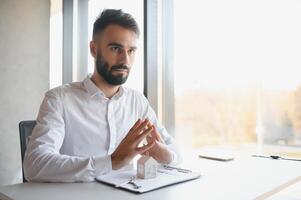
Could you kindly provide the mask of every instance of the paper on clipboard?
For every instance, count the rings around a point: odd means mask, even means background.
[[[117,188],[121,188],[129,191],[137,193],[141,193],[148,192],[154,190],[171,185],[199,178],[201,175],[200,173],[194,172],[185,173],[174,170],[169,170],[162,168],[158,168],[158,174],[156,178],[148,179],[140,179],[136,177],[136,170],[120,171],[113,172],[105,175],[97,176],[96,181],[111,185]],[[133,180],[134,185],[129,181]],[[140,187],[134,187],[138,185]]]

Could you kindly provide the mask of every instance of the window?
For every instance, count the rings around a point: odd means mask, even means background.
[[[50,44],[49,67],[49,87],[52,88],[56,87],[62,84],[62,52],[62,37],[63,27],[62,22],[63,18],[62,13],[62,0],[51,0],[50,21],[50,34],[49,32],[50,37],[49,46]]]
[[[300,74],[301,58],[301,29],[299,25],[301,21],[301,3],[297,1],[275,0],[255,0],[251,1],[229,0],[195,1],[188,0],[184,1],[175,1],[175,63],[174,68],[175,100],[175,126],[177,141],[183,145],[201,146],[205,145],[230,144],[236,145],[247,144],[257,144],[259,148],[263,143],[267,150],[270,145],[301,146],[301,78]]]
[[[143,93],[143,72],[144,74],[143,67],[143,59],[144,61],[143,55],[144,51],[143,42],[143,0],[133,0],[129,1],[117,0],[109,0],[105,1],[93,0],[89,0],[88,10],[89,8],[88,15],[89,33],[89,38],[92,38],[93,23],[97,17],[103,9],[121,9],[125,12],[130,13],[134,17],[138,24],[140,31],[140,36],[138,40],[138,48],[136,52],[135,62],[131,71],[131,73],[125,85],[126,86],[137,90]],[[92,73],[94,70],[94,60],[88,51],[88,73]]]

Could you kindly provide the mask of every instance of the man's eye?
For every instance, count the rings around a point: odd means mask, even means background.
[[[134,53],[135,53],[135,49],[130,49],[128,52],[130,55]]]
[[[117,52],[120,51],[120,47],[111,47],[111,49],[113,52]]]

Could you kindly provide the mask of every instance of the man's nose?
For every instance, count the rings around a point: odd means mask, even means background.
[[[119,62],[124,64],[128,65],[130,61],[130,57],[128,53],[126,51],[122,51],[121,55],[120,56]]]

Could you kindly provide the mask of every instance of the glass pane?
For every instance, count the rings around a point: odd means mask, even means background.
[[[125,12],[130,13],[134,17],[138,24],[140,31],[140,35],[138,43],[138,50],[136,53],[135,63],[134,64],[129,77],[125,85],[126,86],[137,90],[143,92],[144,81],[143,80],[144,66],[144,61],[143,54],[144,56],[143,37],[144,34],[143,29],[144,29],[143,24],[143,1],[139,0],[123,1],[125,0],[90,0],[89,3],[89,36],[92,37],[93,24],[95,20],[100,13],[104,9],[121,9]],[[88,63],[89,67],[88,68],[88,72],[91,73],[94,71],[94,63],[93,58],[88,51],[89,56]]]
[[[50,89],[58,86],[62,84],[63,75],[62,72],[63,72],[62,65],[63,60],[62,57],[62,53],[63,47],[62,49],[63,31],[63,26],[62,4],[62,0],[51,0],[50,19],[50,25],[49,29],[50,29],[49,35],[50,39],[49,43],[50,47],[49,62],[49,83]]]
[[[176,136],[182,145],[192,145],[197,146],[223,144],[257,144],[259,148],[263,142],[267,148],[271,145],[301,146],[301,80],[300,71],[301,61],[300,57],[301,53],[301,4],[297,1],[275,0],[255,0],[251,1],[231,0],[227,1],[219,0],[204,1],[175,0],[175,92]]]

